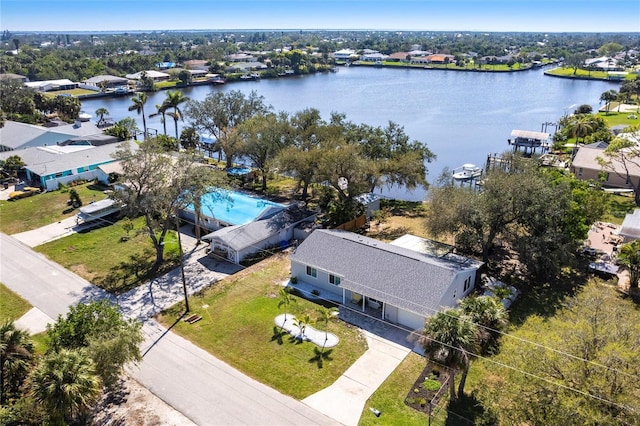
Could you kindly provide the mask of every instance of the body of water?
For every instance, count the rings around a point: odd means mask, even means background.
[[[600,94],[608,90],[618,90],[621,83],[564,79],[545,76],[541,69],[519,72],[505,73],[457,72],[458,71],[357,67],[339,67],[339,72],[296,77],[232,83],[221,86],[196,86],[183,89],[184,94],[194,100],[203,100],[210,91],[228,92],[235,89],[249,94],[254,89],[276,111],[296,112],[308,108],[316,108],[321,112],[323,119],[328,120],[332,112],[345,114],[349,121],[384,127],[391,121],[403,126],[409,138],[425,143],[437,156],[436,162],[428,164],[428,181],[435,182],[444,168],[453,169],[465,163],[472,163],[483,167],[488,153],[502,153],[510,148],[507,142],[513,129],[541,131],[545,123],[556,123],[564,114],[571,113],[578,105],[587,104],[598,110]],[[142,118],[127,109],[132,103],[129,97],[92,99],[82,101],[82,109],[91,115],[100,107],[106,108],[114,122],[126,117],[134,117],[142,130]],[[415,201],[424,200],[428,194],[424,190],[406,191],[403,187],[382,190],[383,195]],[[147,115],[156,112],[155,105],[161,104],[166,97],[165,92],[148,93],[149,99],[145,105]],[[163,126],[159,117],[147,118],[147,126],[163,133]],[[173,120],[167,116],[167,131],[170,136],[175,133]],[[187,118],[179,124],[179,131],[189,123]],[[547,131],[553,132],[556,127],[547,124]]]

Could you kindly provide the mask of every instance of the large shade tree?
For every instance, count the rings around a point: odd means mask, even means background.
[[[638,380],[640,360],[640,316],[637,308],[631,300],[623,300],[611,286],[591,282],[576,295],[566,300],[563,308],[550,318],[531,316],[517,329],[501,340],[500,353],[487,361],[491,368],[491,380],[482,381],[475,393],[482,405],[496,416],[499,424],[520,425],[549,425],[553,424],[590,425],[638,424],[640,409],[640,384]]]
[[[624,133],[615,138],[607,147],[599,160],[602,167],[605,172],[615,173],[618,176],[624,179],[627,184],[630,185],[634,192],[634,198],[636,205],[640,206],[640,180],[637,175],[639,169],[640,171],[640,126],[632,126],[625,129]]]
[[[64,349],[85,349],[93,361],[96,372],[102,380],[103,385],[109,388],[113,387],[121,375],[126,364],[142,361],[139,346],[143,340],[140,323],[132,319],[128,320],[123,318],[118,306],[105,301],[73,305],[65,317],[59,316],[56,322],[48,327],[48,336],[52,352]]]
[[[131,216],[144,216],[146,229],[156,251],[156,258],[153,268],[157,270],[164,261],[165,238],[169,230],[175,226],[178,213],[201,198],[203,192],[209,192],[213,195],[212,199],[225,196],[223,189],[226,185],[224,176],[199,162],[199,157],[193,152],[181,153],[175,156],[169,156],[154,138],[143,141],[135,151],[130,143],[126,143],[115,153],[115,159],[120,161],[123,171],[120,181],[126,189],[115,192],[114,197],[120,199],[126,206],[125,212]]]
[[[219,92],[212,92],[202,101],[188,100],[185,110],[191,125],[200,133],[215,136],[217,145],[220,149],[220,155],[224,153],[227,168],[232,167],[234,159],[238,153],[239,147],[239,140],[236,127],[245,121],[256,115],[264,115],[271,111],[271,107],[265,105],[264,98],[253,91],[248,95],[236,90],[227,93]]]

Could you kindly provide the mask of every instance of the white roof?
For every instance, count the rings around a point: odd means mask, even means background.
[[[548,139],[550,135],[549,133],[533,131],[518,130],[514,130],[510,133],[512,137],[517,137],[530,139],[541,140],[546,140]]]
[[[59,79],[55,80],[49,80],[43,81],[27,82],[23,83],[24,85],[28,87],[35,88],[43,87],[49,85],[55,85],[59,86],[66,85],[72,85],[77,84],[68,79]]]
[[[128,74],[127,73],[126,78],[131,79],[138,80],[142,78],[143,73],[146,73],[147,77],[152,78],[167,78],[171,76],[169,74],[153,70],[148,70],[146,71],[142,71],[132,74]]]

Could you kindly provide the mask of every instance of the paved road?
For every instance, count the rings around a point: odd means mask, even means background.
[[[152,320],[147,320],[143,328],[146,338],[143,348],[144,358],[140,366],[131,368],[132,376],[161,398],[199,425],[249,425],[253,424],[270,425],[331,425],[339,423],[304,404],[289,397],[285,396],[237,371],[189,342],[168,331]],[[4,234],[0,234],[0,281],[27,300],[41,312],[38,318],[54,318],[67,312],[70,305],[110,296],[90,283],[33,251],[26,245]],[[138,313],[134,316],[146,317]]]

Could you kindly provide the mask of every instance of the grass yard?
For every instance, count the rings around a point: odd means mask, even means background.
[[[4,284],[0,283],[0,322],[3,322],[7,320],[13,321],[18,319],[32,307],[28,302],[8,288]]]
[[[78,209],[71,209],[67,204],[69,193],[66,189],[42,193],[29,197],[12,201],[0,201],[0,231],[9,235],[35,229],[61,220],[72,216],[78,213]],[[74,186],[84,204],[106,198],[103,192],[104,187],[90,183]]]
[[[130,232],[128,241],[122,241],[122,237],[127,235],[122,226],[124,222],[120,221],[112,225],[82,233],[77,233],[36,247],[35,250],[46,255],[47,257],[105,290],[115,293],[121,293],[131,289],[152,278],[150,274],[150,269],[155,259],[155,253],[150,239],[144,228],[144,218],[138,218],[133,221],[134,230]],[[179,254],[176,234],[172,230],[166,239],[165,250],[165,263],[157,275],[162,274],[175,267],[179,264]]]
[[[617,104],[615,103],[611,107],[610,112],[599,112],[597,115],[603,119],[606,123],[608,127],[619,126],[617,125],[632,126],[640,126],[640,119],[628,118],[631,116],[640,116],[640,111],[632,113],[628,112],[617,112]],[[637,109],[640,110],[640,104]]]
[[[202,320],[193,324],[179,320],[185,307],[180,303],[159,316],[160,322],[212,354],[259,381],[297,399],[302,399],[332,384],[365,352],[367,346],[364,338],[356,328],[337,320],[330,321],[328,331],[337,335],[340,340],[337,346],[325,350],[322,358],[321,348],[310,342],[300,342],[281,332],[274,322],[275,317],[284,311],[278,307],[279,302],[278,291],[281,285],[289,276],[289,261],[286,255],[275,255],[216,284],[190,300],[191,314],[201,315]],[[316,318],[318,305],[301,298],[294,296],[297,301],[289,306],[288,312],[301,319],[307,314],[312,318]],[[318,329],[323,329],[323,325],[312,325]]]
[[[627,213],[632,213],[636,207],[633,194],[609,194],[609,206],[608,213],[603,217],[602,221],[621,225]]]

